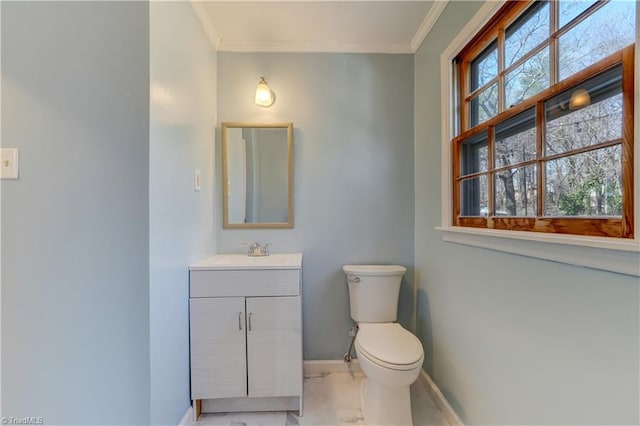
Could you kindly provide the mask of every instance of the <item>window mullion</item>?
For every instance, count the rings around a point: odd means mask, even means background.
[[[505,75],[509,73],[513,70],[517,68],[542,51],[550,44],[550,40],[548,37],[530,51],[522,56],[507,67],[503,70],[503,74]]]
[[[610,141],[602,142],[597,144],[585,146],[556,154],[544,157],[543,160],[546,161],[552,161],[561,158],[563,158],[581,154],[598,150],[622,144],[620,139],[615,139]]]
[[[634,150],[634,70],[635,63],[634,56],[635,44],[623,48],[622,57],[622,78],[623,108],[622,127],[622,178],[623,196],[622,219],[622,236],[628,238],[633,237],[634,233]]]
[[[469,129],[470,117],[470,107],[469,109],[470,101],[465,100],[466,95],[469,91],[470,86],[469,83],[469,66],[470,62],[464,59],[460,64],[460,88],[459,92],[460,112],[460,125],[461,133]]]
[[[546,181],[545,164],[543,160],[544,154],[545,126],[545,112],[544,101],[539,101],[536,105],[536,153],[537,163],[536,167],[537,179],[537,196],[536,217],[543,217],[544,207],[544,199],[546,195]]]
[[[479,87],[472,92],[466,96],[465,101],[468,102],[475,98],[481,93],[488,89],[498,81],[498,76],[491,78],[487,83],[486,83],[482,86]]]
[[[454,159],[452,170],[453,195],[452,210],[453,217],[451,222],[459,226],[460,225],[459,220],[461,209],[461,199],[460,201],[461,193],[460,189],[461,187],[461,183],[458,179],[461,173],[460,172],[461,165],[460,154],[461,151],[460,146],[462,142],[461,140],[459,141],[454,141],[452,149],[453,161]]]
[[[504,77],[505,59],[504,46],[505,38],[505,34],[504,27],[498,31],[498,36],[497,40],[498,44],[498,109],[499,114],[505,110],[505,95]]]
[[[553,35],[557,32],[559,24],[559,8],[558,1],[552,1],[550,4],[550,56],[549,60],[550,72],[550,86],[552,86],[558,82],[559,74],[559,66],[558,43],[558,37]]]
[[[488,152],[487,156],[488,166],[488,170],[489,170],[487,178],[488,178],[488,213],[489,219],[488,223],[489,227],[492,227],[491,217],[495,216],[495,198],[494,175],[494,171],[495,166],[494,159],[494,155],[495,127],[491,125],[488,129],[488,136],[487,140]]]

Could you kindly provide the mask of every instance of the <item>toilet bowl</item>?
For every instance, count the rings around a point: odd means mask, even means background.
[[[359,329],[355,344],[356,353],[361,367],[367,378],[363,382],[361,390],[361,404],[367,425],[413,425],[412,421],[410,399],[410,386],[417,378],[420,372],[424,358],[424,353],[420,341],[412,334],[397,323],[359,323]]]
[[[423,348],[418,338],[397,323],[397,307],[400,285],[407,268],[397,265],[344,265],[343,270],[347,276],[350,302],[350,312],[352,319],[358,323],[358,331],[355,341],[355,347],[360,366],[367,377],[362,383],[361,392],[361,404],[366,425],[413,425],[412,421],[410,395],[410,386],[417,378],[421,370],[424,357]]]

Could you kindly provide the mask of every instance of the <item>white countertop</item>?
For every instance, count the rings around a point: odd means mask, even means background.
[[[301,269],[302,259],[302,253],[274,253],[267,256],[259,256],[253,257],[246,254],[220,254],[211,256],[203,260],[189,266],[189,270],[235,270],[258,269]]]

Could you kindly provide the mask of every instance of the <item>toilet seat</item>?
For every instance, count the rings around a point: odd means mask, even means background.
[[[411,370],[421,365],[424,357],[422,345],[417,337],[405,329],[399,323],[358,323],[359,329],[355,344],[359,353],[364,356],[372,362],[382,367],[395,370]]]

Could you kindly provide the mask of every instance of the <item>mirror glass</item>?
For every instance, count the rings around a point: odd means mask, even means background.
[[[289,228],[293,226],[293,123],[275,123],[271,124],[253,123],[222,123],[221,135],[222,139],[223,201],[223,228]]]

